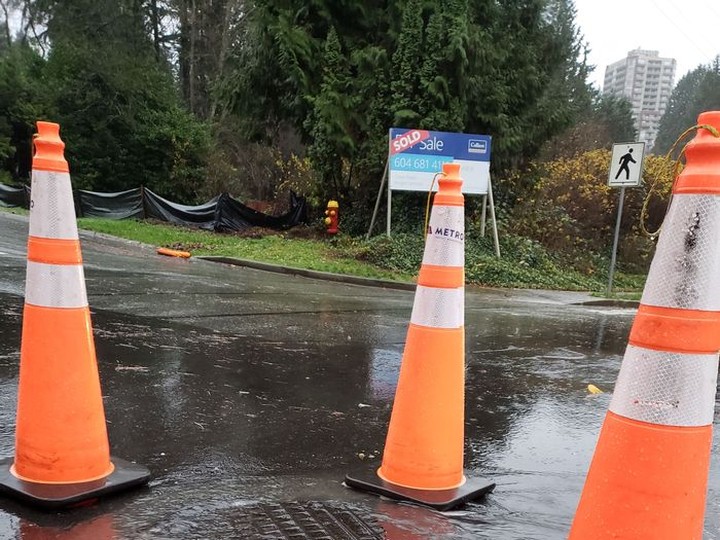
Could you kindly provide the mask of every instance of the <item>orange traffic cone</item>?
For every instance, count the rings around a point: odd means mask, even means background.
[[[720,140],[702,127],[687,148],[687,165],[675,184],[672,201],[658,244],[615,388],[590,468],[569,537],[574,540],[627,538],[661,540],[702,539],[720,344],[720,157]],[[720,129],[720,111],[700,115],[699,123]]]
[[[24,309],[16,429],[15,458],[0,460],[0,489],[31,504],[51,508],[62,507],[147,482],[150,472],[145,468],[110,456],[101,391],[98,373],[68,166],[63,156],[64,145],[59,136],[59,125],[39,121],[33,162],[25,304]]]
[[[434,200],[420,273],[381,467],[377,472],[346,475],[346,484],[393,498],[409,500],[444,510],[481,496],[493,489],[495,485],[483,479],[466,479],[463,473],[464,421],[464,200],[461,191],[460,164],[444,164],[438,192]]]

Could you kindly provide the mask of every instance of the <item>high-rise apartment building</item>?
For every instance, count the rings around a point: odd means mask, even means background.
[[[647,144],[648,149],[651,149],[656,137],[660,120],[667,107],[673,87],[676,67],[676,59],[668,58],[661,58],[658,51],[637,49],[629,52],[626,58],[607,66],[605,73],[603,93],[626,97],[632,105],[633,118],[638,135],[638,140],[643,141]]]

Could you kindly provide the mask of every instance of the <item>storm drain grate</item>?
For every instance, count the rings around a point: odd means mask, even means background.
[[[385,538],[384,530],[373,517],[368,515],[360,515],[355,511],[344,505],[317,502],[291,503],[276,503],[256,504],[242,507],[242,512],[234,516],[233,530],[249,540],[381,540]]]

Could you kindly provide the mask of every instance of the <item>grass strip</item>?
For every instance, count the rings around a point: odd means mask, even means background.
[[[347,255],[333,239],[319,239],[290,238],[286,234],[274,232],[256,237],[217,233],[163,224],[129,220],[118,221],[98,218],[79,218],[78,223],[81,228],[153,245],[188,251],[196,256],[208,255],[232,257],[275,264],[295,268],[306,269],[380,279],[387,279],[401,281],[412,281],[412,273],[382,268]]]
[[[364,277],[409,282],[414,281],[422,260],[424,241],[421,234],[397,234],[390,238],[380,235],[368,240],[341,235],[329,238],[321,232],[305,227],[296,227],[286,232],[252,229],[240,234],[222,234],[147,221],[82,218],[78,220],[80,228],[157,246],[187,251],[196,256],[207,255],[233,257],[295,268],[322,271]],[[525,238],[506,235],[501,238],[502,259],[495,258],[490,239],[480,237],[469,232],[465,250],[467,283],[504,288],[530,288],[556,290],[590,291],[599,297],[604,297],[607,281],[606,261],[599,259],[588,269],[579,271],[565,261],[547,252],[542,246]],[[645,275],[616,272],[614,298],[636,299],[644,284]],[[0,209],[18,214],[27,214],[23,209]]]

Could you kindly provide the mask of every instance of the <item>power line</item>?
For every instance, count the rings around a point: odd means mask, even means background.
[[[685,31],[680,25],[678,25],[675,19],[667,14],[663,8],[659,5],[658,0],[653,0],[653,4],[657,9],[678,31],[681,34],[686,38],[688,42],[694,46],[697,50],[704,57],[712,58],[713,54],[708,55],[706,51],[689,35]],[[679,11],[682,17],[684,16],[683,12],[674,5],[671,0],[668,0],[671,6]]]
[[[708,10],[714,14],[719,20],[720,18],[720,12],[716,11],[711,2],[707,3],[703,2],[704,8]]]

